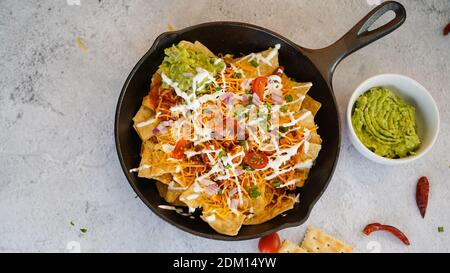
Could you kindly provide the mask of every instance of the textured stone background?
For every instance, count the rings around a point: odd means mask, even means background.
[[[121,171],[114,147],[113,128],[114,111],[120,90],[130,70],[151,45],[156,36],[166,30],[168,23],[180,28],[207,21],[234,20],[252,23],[271,29],[306,47],[319,48],[334,42],[371,9],[366,0],[288,1],[194,1],[132,1],[80,0],[81,5],[68,5],[71,1],[27,1],[1,0],[0,8],[0,251],[38,251],[42,252],[79,250],[83,251],[218,252],[257,252],[257,240],[241,242],[224,242],[202,239],[181,231],[164,222],[148,210],[135,195]],[[280,232],[283,238],[300,241],[308,224],[316,225],[352,245],[360,252],[379,250],[383,252],[450,252],[450,165],[450,89],[450,37],[442,36],[442,28],[450,21],[450,4],[448,0],[403,0],[408,12],[408,20],[398,31],[346,59],[336,71],[334,83],[342,117],[349,97],[359,83],[375,74],[391,72],[408,75],[427,87],[439,105],[442,124],[439,139],[431,152],[422,160],[405,166],[385,167],[370,162],[357,153],[344,133],[341,155],[334,178],[305,225]],[[370,237],[363,236],[361,231],[365,224],[376,221],[397,225],[409,235],[412,245],[406,248],[390,235],[379,233]],[[427,174],[431,181],[430,203],[426,220],[420,219],[414,196],[417,177]],[[75,43],[79,37],[88,48],[85,52]],[[437,226],[445,226],[445,233],[437,233]],[[84,234],[78,230],[84,226],[89,230]]]

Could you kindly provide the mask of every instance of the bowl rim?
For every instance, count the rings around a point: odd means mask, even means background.
[[[407,76],[394,73],[387,73],[375,75],[365,80],[355,88],[348,102],[346,114],[346,118],[348,130],[350,133],[350,140],[355,147],[362,155],[375,162],[386,165],[395,165],[407,163],[414,161],[422,157],[428,153],[434,145],[439,134],[440,128],[440,118],[439,109],[434,99],[431,95],[427,88],[415,80]],[[374,81],[380,78],[390,78],[397,78],[408,81],[422,91],[423,94],[428,98],[432,105],[436,120],[436,129],[431,138],[431,140],[427,146],[422,150],[420,154],[397,159],[391,159],[378,155],[366,147],[355,133],[351,119],[354,105],[358,97],[367,92],[368,90],[360,92],[357,91],[369,82]],[[421,108],[420,103],[415,107]],[[414,93],[411,97],[415,97]],[[393,86],[395,86],[394,82]]]

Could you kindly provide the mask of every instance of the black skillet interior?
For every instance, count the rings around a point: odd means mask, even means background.
[[[331,47],[326,56],[335,56],[332,60],[324,61],[319,56],[324,56],[324,52],[304,49],[277,34],[265,29],[255,26],[241,23],[229,22],[215,22],[194,26],[177,32],[165,33],[157,38],[153,46],[135,67],[126,81],[119,100],[116,115],[115,133],[117,150],[122,167],[131,185],[138,195],[151,210],[168,222],[184,230],[197,235],[213,239],[228,240],[243,240],[259,237],[287,227],[300,225],[306,220],[313,206],[326,188],[331,177],[338,157],[340,145],[340,126],[338,112],[330,82],[334,68],[339,61],[348,54],[349,50],[343,51]],[[305,187],[300,190],[301,201],[284,216],[279,216],[268,222],[254,226],[243,226],[238,235],[234,237],[218,234],[197,216],[195,221],[171,211],[161,209],[157,207],[166,202],[160,197],[152,180],[139,178],[134,174],[130,174],[127,170],[139,166],[141,141],[132,127],[132,118],[140,107],[142,98],[148,93],[151,75],[156,71],[164,56],[164,49],[182,40],[193,41],[198,40],[215,53],[245,54],[262,51],[277,44],[281,45],[279,58],[280,64],[284,66],[287,75],[301,82],[313,82],[313,87],[308,94],[322,103],[322,107],[316,117],[316,122],[319,126],[319,133],[323,140],[323,146],[315,165],[312,169]],[[317,66],[311,60],[322,63]],[[335,51],[334,55],[329,52]],[[361,43],[359,47],[365,46]]]

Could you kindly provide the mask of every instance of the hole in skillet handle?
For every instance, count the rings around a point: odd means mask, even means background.
[[[309,56],[332,88],[332,77],[337,66],[345,57],[373,42],[389,34],[401,26],[406,21],[406,11],[403,5],[394,1],[388,1],[376,7],[335,43],[325,48],[315,50],[307,49],[302,50]],[[378,28],[372,29],[371,28],[382,16],[390,12],[394,12],[395,16],[393,19]]]

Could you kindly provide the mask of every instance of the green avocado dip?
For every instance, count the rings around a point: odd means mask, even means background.
[[[415,108],[407,104],[390,90],[382,87],[377,87],[371,89],[359,97],[356,102],[352,117],[352,123],[355,133],[363,144],[369,149],[378,155],[388,158],[402,158],[410,155],[414,155],[420,144],[420,140],[417,134],[417,129],[415,117]]]
[[[215,79],[216,75],[223,70],[225,66],[224,62],[203,46],[196,42],[195,44],[185,41],[181,41],[180,43],[169,48],[165,49],[165,56],[163,61],[159,68],[159,72],[164,74],[174,82],[176,82],[181,90],[187,93],[192,93],[192,84],[195,78],[197,87],[195,91],[197,93],[201,93],[207,88],[207,84],[211,82],[211,79]],[[165,88],[169,87],[166,83],[162,83]]]

